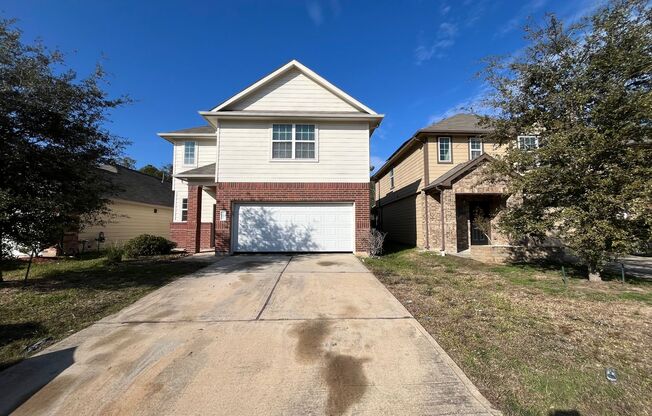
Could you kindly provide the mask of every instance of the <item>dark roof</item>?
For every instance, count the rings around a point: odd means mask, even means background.
[[[173,207],[174,195],[170,182],[163,182],[158,178],[127,168],[120,166],[107,166],[100,169],[116,187],[116,193],[107,197],[148,204]]]
[[[192,133],[203,134],[212,134],[216,132],[216,131],[215,127],[208,125],[204,125],[206,126],[202,126],[194,127],[167,132],[167,134]]]
[[[411,145],[415,143],[418,135],[424,133],[445,133],[479,134],[491,131],[478,125],[480,119],[477,115],[465,113],[460,113],[444,119],[419,130],[418,130],[395,151],[390,156],[382,167],[377,170],[371,177],[372,180],[377,180],[379,175],[383,173],[387,168],[393,164],[394,158]]]
[[[211,164],[192,169],[173,175],[176,177],[186,177],[209,176],[215,176],[216,163]]]
[[[444,187],[451,187],[453,181],[472,170],[484,161],[490,161],[494,158],[485,153],[476,158],[456,166],[434,180],[423,189],[428,190],[439,186]]]
[[[419,132],[425,132],[442,133],[446,132],[475,133],[485,133],[490,131],[490,129],[479,125],[480,117],[474,114],[462,113],[444,119],[419,130]]]

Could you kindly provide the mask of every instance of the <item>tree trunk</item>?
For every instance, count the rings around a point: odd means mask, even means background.
[[[33,249],[31,252],[29,260],[24,279],[24,286],[28,285],[27,284],[27,281],[31,267],[33,258],[35,254],[35,250]]]

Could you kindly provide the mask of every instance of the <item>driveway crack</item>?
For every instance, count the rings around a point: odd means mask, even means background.
[[[282,276],[286,270],[293,258],[293,256],[290,256],[290,258],[287,263],[283,269],[279,274],[276,281],[273,286],[262,308],[257,315],[255,319],[255,320],[259,320],[261,316],[268,304]]]

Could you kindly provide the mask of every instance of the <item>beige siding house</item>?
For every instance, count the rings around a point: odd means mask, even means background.
[[[506,186],[501,183],[486,183],[482,174],[484,164],[493,157],[498,157],[505,151],[482,137],[488,131],[478,124],[480,118],[471,114],[458,114],[431,125],[418,131],[395,151],[388,160],[371,178],[374,183],[376,199],[374,209],[378,228],[388,233],[388,238],[396,242],[447,253],[463,253],[491,261],[496,247],[502,247],[508,244],[506,238],[499,233],[495,226],[500,211],[507,201]],[[483,217],[490,219],[491,226],[487,233],[480,230]]]
[[[171,189],[171,184],[140,172],[123,167],[103,166],[102,170],[117,187],[117,193],[111,196],[110,215],[104,218],[105,224],[101,225],[87,225],[78,235],[78,241],[84,244],[84,250],[96,249],[100,232],[106,240],[100,244],[102,248],[115,244],[121,245],[130,239],[141,234],[150,234],[170,238],[170,224],[173,219],[173,203],[174,195]]]
[[[171,226],[171,238],[189,251],[214,250],[219,253],[252,252],[365,252],[369,230],[369,140],[383,117],[294,59],[208,111],[199,111],[207,125],[162,133],[158,135],[173,144],[173,159],[174,221]]]

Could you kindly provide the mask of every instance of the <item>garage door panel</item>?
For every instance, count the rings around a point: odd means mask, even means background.
[[[237,204],[234,209],[234,250],[240,252],[290,252],[353,251],[354,225],[354,212],[352,203],[324,204]]]

